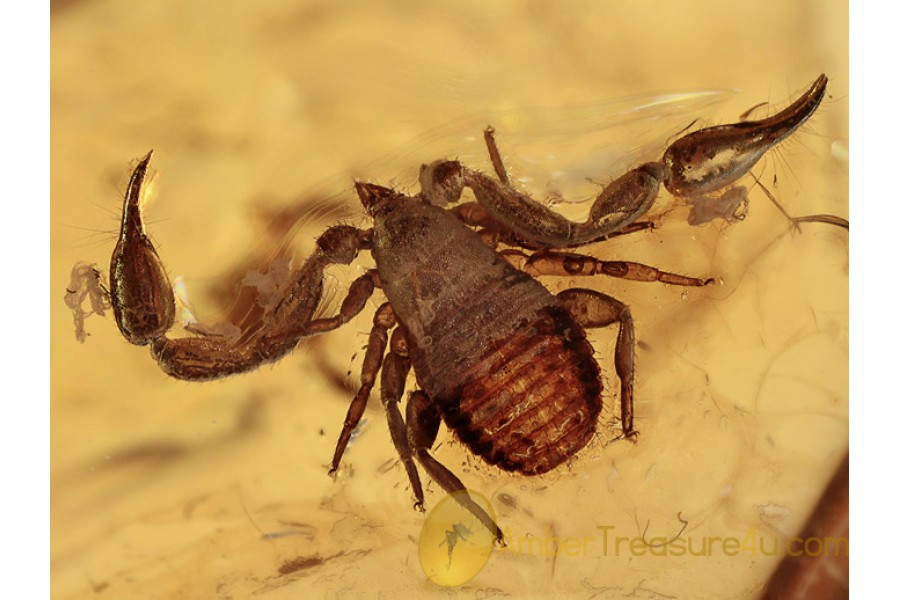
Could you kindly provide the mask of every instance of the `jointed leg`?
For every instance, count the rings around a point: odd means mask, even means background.
[[[648,282],[659,282],[676,285],[698,287],[708,285],[714,282],[713,278],[701,279],[667,272],[640,263],[624,261],[603,261],[587,255],[547,250],[534,253],[530,255],[515,249],[501,251],[502,256],[515,267],[532,276],[590,276],[600,274],[623,279]]]
[[[496,248],[499,242],[513,246],[517,246],[529,249],[543,249],[542,245],[532,243],[515,235],[510,231],[504,229],[502,225],[498,222],[479,204],[475,202],[467,202],[455,206],[450,211],[464,223],[472,227],[481,228],[480,232],[488,245]],[[600,237],[595,241],[601,241],[627,234],[654,228],[656,223],[649,221],[636,221],[606,235]]]
[[[406,470],[413,490],[416,509],[423,510],[424,496],[417,470],[413,462],[405,425],[397,405],[402,396],[410,366],[405,339],[398,328],[391,336],[391,351],[384,357],[388,339],[388,331],[396,326],[396,318],[389,304],[385,303],[377,310],[363,363],[361,387],[351,403],[335,450],[329,474],[335,475],[352,433],[358,425],[365,410],[377,373],[381,369],[382,398],[393,443]]]
[[[337,315],[333,317],[314,320],[307,323],[301,323],[295,331],[305,337],[319,334],[336,329],[345,324],[360,313],[371,296],[375,288],[380,286],[380,281],[376,270],[370,270],[353,281]]]
[[[615,323],[620,325],[615,350],[615,368],[620,381],[620,393],[622,428],[625,437],[632,437],[637,434],[633,426],[634,351],[635,339],[633,321],[628,307],[622,302],[602,293],[584,289],[569,289],[558,294],[557,299],[572,315],[579,324],[586,328],[596,328],[605,327]]]
[[[339,467],[341,459],[346,448],[352,433],[358,425],[363,414],[378,372],[381,367],[388,339],[388,331],[396,325],[395,315],[389,304],[385,303],[377,309],[362,366],[361,385],[349,407],[330,467],[329,474],[334,475]]]
[[[527,247],[553,248],[575,246],[600,240],[630,226],[649,209],[665,176],[665,166],[661,163],[648,163],[629,172],[610,184],[596,199],[586,223],[575,223],[554,212],[544,205],[517,191],[511,186],[494,139],[492,128],[485,130],[485,138],[494,168],[500,180],[493,179],[484,174],[465,167],[456,161],[436,161],[422,168],[420,175],[423,196],[433,203],[441,205],[458,201],[464,186],[471,189],[484,212],[497,224],[494,228]]]
[[[486,212],[508,232],[532,245],[548,248],[570,247],[597,241],[633,223],[649,209],[656,197],[661,183],[675,196],[691,197],[725,189],[745,175],[767,151],[790,135],[812,115],[824,96],[827,79],[823,74],[812,85],[809,90],[783,111],[766,119],[708,128],[691,133],[677,140],[666,149],[661,160],[639,166],[610,183],[594,200],[587,222],[572,222],[511,187],[490,130],[484,133],[498,180],[468,168],[456,161],[440,160],[423,167],[419,174],[423,196],[440,206],[458,201],[464,187],[469,187]]]
[[[151,353],[165,372],[178,379],[197,381],[216,379],[237,373],[250,371],[268,362],[276,361],[291,351],[301,339],[327,329],[321,323],[311,332],[306,329],[319,306],[322,294],[324,270],[328,265],[338,263],[346,264],[353,260],[365,239],[367,232],[346,226],[337,226],[329,229],[318,240],[319,246],[298,271],[291,274],[292,280],[281,294],[282,298],[252,338],[235,343],[224,337],[214,336],[201,336],[175,339],[159,336],[151,341]],[[322,320],[333,328],[346,321],[364,306],[372,287],[374,278],[363,275],[361,283],[351,287],[351,294],[345,302],[340,317]]]
[[[470,225],[499,228],[499,223],[493,219],[486,209],[477,203],[465,203],[454,208],[454,212],[458,214],[463,221]],[[500,182],[512,188],[512,185],[509,178],[494,136],[495,131],[493,127],[488,125],[484,132],[484,137],[488,152],[495,172]],[[594,241],[600,241],[626,234],[653,228],[655,223],[648,221],[637,221],[619,227],[605,235],[599,236]],[[531,244],[524,240],[513,240],[505,240],[512,245],[520,245],[527,248],[539,248],[544,246]]]
[[[491,159],[492,165],[497,176],[501,183],[511,186],[507,171],[501,157],[494,135],[495,131],[493,127],[488,125],[484,131],[484,137],[488,152]]]
[[[423,391],[416,391],[409,396],[406,413],[409,440],[416,458],[430,476],[435,481],[461,505],[472,513],[494,536],[498,544],[505,545],[503,533],[491,517],[471,498],[465,486],[452,472],[431,456],[429,452],[435,441],[440,423],[440,414],[437,407]]]
[[[381,376],[382,390],[381,394],[393,443],[407,472],[416,501],[414,506],[419,510],[424,510],[424,495],[418,472],[412,458],[412,454],[407,433],[407,428],[399,409],[399,402],[403,394],[410,367],[406,341],[401,329],[396,329],[391,337],[391,349],[385,359]]]
[[[437,161],[424,167],[419,174],[423,197],[435,204],[442,205],[458,201],[464,187],[469,187],[484,210],[499,225],[499,229],[532,246],[551,248],[576,246],[600,240],[632,224],[649,209],[656,197],[660,183],[664,180],[665,166],[661,163],[648,163],[627,173],[607,186],[596,199],[587,222],[576,224],[508,185],[466,167],[455,161]]]
[[[165,335],[174,322],[175,307],[173,291],[168,276],[144,227],[141,202],[143,185],[151,156],[149,152],[134,169],[125,196],[119,238],[110,264],[110,300],[118,326],[124,337],[137,346],[151,344],[151,352],[163,370],[174,377],[187,380],[208,380],[251,370],[266,362],[276,360],[289,352],[301,338],[333,325],[332,320],[317,324],[312,332],[305,330],[321,303],[324,269],[331,264],[349,264],[361,249],[371,247],[371,233],[348,226],[332,226],[317,240],[317,249],[291,277],[281,294],[280,302],[264,317],[265,322],[253,335],[236,341],[222,336],[203,336],[169,340]],[[345,323],[350,312],[360,309],[375,283],[372,275],[356,286],[337,320]]]

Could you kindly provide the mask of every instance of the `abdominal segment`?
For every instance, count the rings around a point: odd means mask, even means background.
[[[563,308],[551,306],[540,311],[535,320],[516,329],[504,340],[493,345],[473,367],[470,379],[446,397],[438,398],[446,423],[475,454],[505,470],[531,475],[547,472],[575,455],[592,438],[601,406],[599,369],[583,330]]]

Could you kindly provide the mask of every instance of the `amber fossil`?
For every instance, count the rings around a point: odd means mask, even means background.
[[[721,194],[694,206],[730,206],[730,189],[766,152],[797,130],[815,111],[824,96],[828,79],[823,74],[791,105],[769,118],[701,129],[674,140],[659,160],[641,165],[610,183],[595,199],[586,222],[572,222],[512,187],[490,128],[484,134],[496,176],[481,173],[453,160],[436,160],[420,170],[421,192],[412,196],[373,183],[356,181],[356,191],[373,227],[331,226],[317,240],[315,250],[268,302],[259,326],[236,337],[204,333],[177,339],[166,337],[175,320],[175,299],[165,268],[146,232],[140,202],[151,152],[135,166],[126,192],[118,241],[111,259],[108,292],[97,269],[78,264],[66,299],[79,319],[80,304],[89,294],[95,313],[111,305],[121,334],[134,345],[149,345],[152,356],[169,376],[190,381],[210,380],[248,371],[285,357],[301,340],[336,329],[358,315],[378,288],[385,299],[376,312],[362,366],[362,384],[351,403],[330,466],[335,473],[380,372],[381,393],[392,440],[409,477],[417,508],[425,506],[417,464],[479,519],[502,543],[503,533],[489,515],[470,498],[462,481],[430,454],[442,420],[476,456],[507,471],[533,476],[552,470],[578,453],[593,436],[601,406],[601,372],[585,330],[618,326],[613,367],[618,377],[622,433],[634,439],[634,325],[628,305],[604,293],[575,287],[553,294],[536,278],[543,275],[586,276],[597,275],[683,286],[704,286],[715,280],[667,272],[638,262],[601,260],[569,249],[646,228],[641,219],[654,203],[661,184],[673,195],[698,199]],[[352,263],[361,251],[370,252],[377,266],[353,281],[335,317],[316,318],[323,296],[323,277],[329,265]],[[411,369],[418,386],[408,397],[404,416],[399,408]],[[470,189],[477,201],[459,204],[464,187]]]

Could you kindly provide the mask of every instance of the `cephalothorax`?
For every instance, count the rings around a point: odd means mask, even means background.
[[[470,169],[455,161],[439,160],[421,168],[422,192],[412,197],[371,183],[356,182],[356,192],[374,223],[370,230],[335,225],[318,238],[316,249],[267,307],[260,325],[235,338],[207,334],[177,339],[166,337],[176,315],[172,289],[159,257],[144,230],[139,198],[151,154],[137,164],[126,192],[120,234],[111,262],[109,298],[121,333],[133,344],[148,345],[163,371],[181,380],[202,381],[247,371],[285,356],[304,338],[335,329],[356,316],[379,287],[387,300],[377,308],[362,367],[362,384],[350,406],[330,468],[334,472],[363,413],[377,374],[381,371],[381,395],[394,444],[409,476],[417,508],[425,502],[416,462],[502,540],[502,533],[490,517],[469,497],[461,480],[429,454],[442,420],[474,454],[505,470],[531,475],[547,472],[573,457],[593,436],[601,406],[601,374],[584,330],[618,324],[614,364],[619,381],[622,431],[633,438],[634,327],[628,306],[609,296],[589,289],[569,289],[554,295],[533,277],[540,275],[589,276],[594,274],[687,286],[703,286],[713,280],[668,273],[640,263],[609,261],[555,249],[579,246],[644,227],[638,220],[650,208],[662,183],[676,196],[694,196],[724,190],[749,171],[764,153],[796,130],[814,112],[824,96],[827,80],[824,74],[787,109],[767,119],[708,128],[683,136],[667,148],[661,161],[641,165],[610,184],[595,200],[586,223],[571,222],[516,190],[509,183],[489,128],[485,133],[497,178]],[[361,251],[370,251],[377,265],[352,283],[336,317],[314,318],[322,300],[324,269],[332,264],[350,264]],[[408,398],[404,417],[399,408],[410,369],[414,370],[418,387]],[[458,201],[464,187],[470,188],[478,202],[442,207]],[[71,305],[86,293],[69,289]]]

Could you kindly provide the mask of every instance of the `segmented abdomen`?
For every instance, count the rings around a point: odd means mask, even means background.
[[[551,306],[540,310],[536,319],[513,330],[507,338],[494,344],[474,365],[468,381],[443,398],[438,398],[446,423],[471,450],[488,462],[506,470],[531,475],[547,472],[573,456],[591,439],[601,407],[601,387],[598,367],[584,332],[567,311],[559,307]]]

